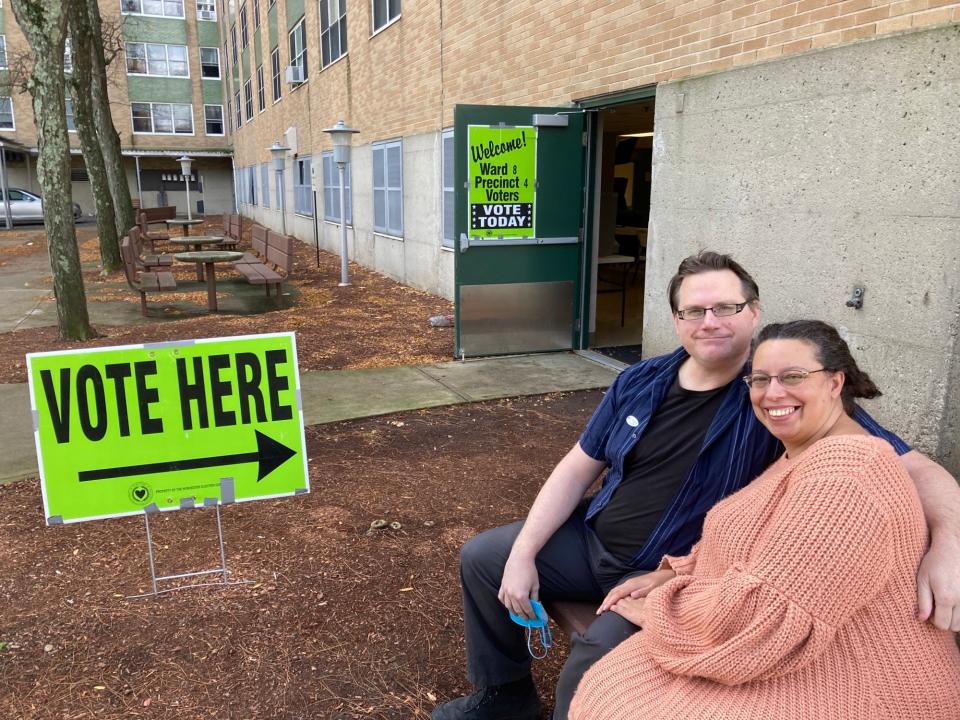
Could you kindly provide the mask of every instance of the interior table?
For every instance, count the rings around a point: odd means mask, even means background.
[[[597,294],[605,293],[618,292],[621,294],[621,327],[623,327],[625,322],[625,313],[626,295],[628,287],[629,277],[629,269],[638,261],[634,256],[616,254],[614,255],[599,256],[597,259],[598,266],[609,265],[622,266],[622,273],[620,282],[600,279],[598,270],[598,286],[600,282],[607,282],[614,287],[600,288],[596,290]]]
[[[182,228],[183,234],[184,237],[188,237],[190,233],[190,228],[195,225],[201,224],[205,222],[201,219],[171,219],[166,221],[169,226],[178,226]]]
[[[205,268],[208,300],[208,309],[215,312],[218,308],[216,290],[215,263],[221,262],[233,262],[242,258],[244,253],[234,251],[214,250],[180,252],[174,255],[175,259],[182,262],[192,262],[198,265],[198,275],[202,275]]]
[[[193,236],[191,237],[170,238],[169,243],[183,246],[194,251],[202,251],[205,244],[206,246],[222,244],[224,240],[224,236]],[[197,265],[197,280],[202,282],[204,280],[203,267],[202,263]]]

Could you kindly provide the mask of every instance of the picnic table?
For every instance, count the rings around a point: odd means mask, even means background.
[[[205,222],[201,219],[170,219],[166,221],[168,225],[180,226],[182,229],[184,237],[188,237],[190,233],[190,227]]]
[[[173,244],[184,246],[198,252],[204,250],[204,245],[218,245],[224,242],[224,236],[193,236],[191,237],[170,238],[169,242]],[[197,280],[202,282],[204,280],[203,267],[202,263],[197,265]]]
[[[176,260],[182,262],[194,262],[198,268],[198,276],[202,277],[205,269],[209,310],[214,311],[218,310],[216,290],[215,263],[222,262],[233,262],[243,257],[243,253],[234,251],[214,250],[201,250],[184,252],[173,254]]]

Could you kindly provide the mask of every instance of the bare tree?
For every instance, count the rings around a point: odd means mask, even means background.
[[[68,24],[72,43],[73,69],[69,82],[71,92],[75,123],[95,203],[102,267],[105,274],[121,268],[119,239],[127,230],[118,230],[114,202],[101,149],[90,91],[94,50],[88,13],[84,3],[74,1],[68,11]]]
[[[132,201],[124,167],[120,139],[113,123],[108,92],[105,51],[104,30],[108,31],[106,47],[111,60],[116,56],[120,42],[113,25],[105,26],[101,18],[97,0],[72,0],[78,5],[86,8],[90,31],[91,82],[89,88],[92,101],[94,121],[96,127],[115,211],[114,216],[118,236],[123,236],[135,223]]]
[[[65,40],[67,33],[67,13],[71,0],[52,2],[45,0],[12,0],[11,4],[17,21],[33,51],[34,63],[26,84],[32,97],[35,123],[38,131],[39,156],[37,172],[44,199],[44,225],[46,229],[58,316],[59,335],[63,339],[87,339],[97,335],[90,325],[74,225],[70,173],[70,152],[65,113],[65,80],[63,62]]]

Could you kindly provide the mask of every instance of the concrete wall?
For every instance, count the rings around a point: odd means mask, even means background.
[[[960,473],[958,418],[960,370],[957,354],[960,325],[960,219],[956,210],[960,191],[960,27],[955,26],[869,41],[657,87],[653,181],[644,323],[644,353],[652,356],[676,345],[664,293],[669,278],[683,256],[707,247],[733,253],[759,280],[765,321],[805,317],[823,318],[839,326],[862,363],[886,394],[866,407],[918,448],[946,459],[955,474]],[[854,285],[866,286],[864,309],[857,311],[844,306]]]

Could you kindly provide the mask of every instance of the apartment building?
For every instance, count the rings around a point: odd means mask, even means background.
[[[215,3],[198,0],[100,0],[106,42],[123,46],[108,68],[113,121],[119,134],[132,197],[144,207],[175,205],[186,215],[186,182],[176,158],[185,154],[194,158],[190,196],[193,214],[228,212],[234,208],[230,138],[224,118],[225,109],[221,68],[219,27]],[[0,138],[5,142],[9,185],[39,191],[35,170],[38,146],[30,95],[9,90],[0,99]],[[20,57],[29,57],[29,48],[8,3],[0,3],[0,70],[6,69]],[[68,99],[67,117],[73,151],[73,198],[87,214],[95,210]],[[73,64],[68,40],[64,61],[68,73]]]
[[[935,0],[624,0],[491,3],[447,0],[217,0],[227,124],[232,133],[236,194],[242,214],[339,254],[339,181],[327,130],[341,118],[357,131],[345,182],[349,257],[401,281],[453,299],[457,313],[455,355],[641,345],[644,357],[673,347],[673,329],[663,295],[667,280],[682,257],[704,246],[730,251],[755,272],[763,287],[766,319],[814,315],[840,324],[887,391],[876,413],[925,449],[960,468],[960,322],[955,311],[960,299],[960,223],[956,211],[960,141],[960,3]],[[285,147],[280,175],[273,169],[270,147]]]

